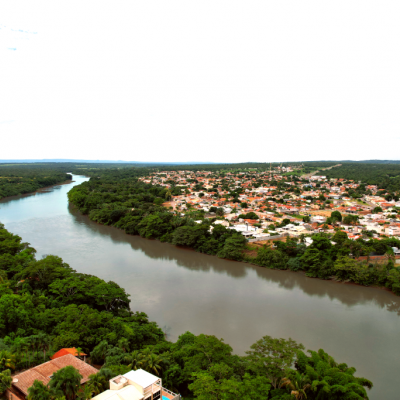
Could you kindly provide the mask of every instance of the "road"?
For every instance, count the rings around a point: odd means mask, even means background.
[[[317,174],[318,173],[322,171],[328,170],[332,168],[341,166],[343,164],[338,164],[330,167],[324,168],[323,168],[320,170],[315,171],[311,173],[304,175],[300,176],[303,178],[308,179],[312,176]]]

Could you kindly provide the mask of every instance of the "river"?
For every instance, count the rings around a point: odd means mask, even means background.
[[[47,254],[57,255],[79,272],[91,274],[116,282],[130,294],[132,310],[145,312],[165,330],[169,339],[174,341],[185,331],[215,335],[231,345],[236,353],[243,354],[251,344],[265,335],[275,337],[292,338],[313,350],[324,349],[337,360],[357,369],[356,375],[371,379],[375,386],[370,392],[370,399],[398,399],[398,374],[400,370],[399,342],[400,322],[400,298],[384,290],[336,283],[309,278],[300,273],[270,270],[248,264],[224,260],[156,241],[128,235],[116,228],[97,225],[68,204],[67,193],[73,186],[88,179],[81,176],[74,176],[75,182],[42,190],[34,194],[11,197],[0,201],[0,220],[9,231],[19,235],[36,249],[38,259]]]

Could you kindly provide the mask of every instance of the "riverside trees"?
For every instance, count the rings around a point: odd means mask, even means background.
[[[5,197],[23,194],[33,192],[41,188],[64,182],[73,179],[71,175],[66,173],[60,167],[53,164],[46,165],[40,164],[39,165],[33,164],[28,167],[24,165],[13,164],[0,164],[0,199]]]
[[[343,257],[359,258],[359,256],[382,255],[391,251],[391,247],[400,247],[400,241],[394,238],[349,240],[345,232],[338,231],[331,237],[325,233],[312,235],[312,243],[309,247],[295,239],[291,239],[286,243],[277,241],[274,249],[248,249],[247,243],[240,233],[220,225],[212,225],[213,220],[206,218],[201,211],[189,211],[184,215],[178,212],[171,212],[160,206],[156,199],[164,199],[168,191],[174,194],[175,188],[167,188],[150,184],[137,179],[144,171],[126,170],[104,170],[87,182],[73,188],[68,194],[70,202],[74,204],[94,221],[108,225],[114,225],[127,233],[155,239],[181,246],[188,246],[200,252],[238,261],[243,260],[265,267],[277,269],[304,270],[308,276],[323,279],[335,277],[340,280],[351,281],[361,284],[385,286],[400,295],[400,272],[390,258],[383,266],[367,261],[367,266],[358,262],[343,262]],[[344,219],[350,223],[355,223],[357,216],[349,215],[343,218],[340,212],[332,211],[330,222],[338,222]],[[283,219],[282,226],[289,223],[290,219]],[[242,217],[254,217],[254,213],[250,213]]]
[[[293,374],[299,373],[307,379],[322,382],[322,378],[312,374],[304,363],[312,364],[296,353],[304,347],[291,340],[264,337],[253,345],[246,356],[232,355],[232,348],[222,340],[210,335],[194,335],[188,332],[180,336],[176,343],[167,341],[161,329],[143,313],[132,313],[129,309],[129,297],[122,288],[112,282],[106,282],[96,277],[78,273],[56,256],[48,256],[39,261],[35,259],[35,251],[19,237],[8,232],[0,225],[0,262],[3,280],[0,301],[0,392],[5,390],[11,385],[11,371],[28,368],[41,363],[55,351],[63,347],[79,347],[95,361],[103,365],[99,373],[94,375],[84,389],[80,389],[80,378],[72,367],[65,368],[55,373],[48,387],[37,381],[29,390],[28,399],[42,398],[48,400],[65,397],[72,400],[78,397],[87,399],[107,388],[109,378],[133,369],[141,368],[160,376],[167,387],[189,397],[201,399],[230,399],[241,398],[251,400],[255,398],[280,400],[291,397],[292,387],[299,388]],[[226,235],[222,249],[233,258],[245,238],[232,234],[222,227],[215,227],[212,237],[218,250],[218,239]],[[345,385],[346,393],[363,393],[362,388],[371,386],[370,382],[357,377],[354,382],[348,376]],[[309,398],[314,399],[327,390],[326,385],[316,383],[303,389]],[[284,243],[279,251],[288,252],[293,256],[298,255],[294,243]],[[329,377],[332,392],[336,381],[341,385],[344,378],[333,371]],[[312,365],[317,372],[317,366]]]

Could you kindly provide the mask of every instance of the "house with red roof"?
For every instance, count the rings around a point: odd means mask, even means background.
[[[53,360],[68,354],[70,354],[81,359],[83,356],[83,361],[86,362],[86,358],[87,354],[83,353],[84,352],[79,351],[75,348],[63,348],[58,351],[52,356],[50,358]]]
[[[16,400],[25,400],[28,394],[28,390],[33,384],[36,379],[47,385],[50,381],[54,373],[67,366],[72,366],[77,369],[82,377],[81,381],[81,385],[85,384],[89,379],[89,376],[98,372],[98,370],[90,365],[70,354],[62,356],[55,359],[44,363],[25,371],[15,375],[12,378],[11,388],[6,391],[6,398]]]

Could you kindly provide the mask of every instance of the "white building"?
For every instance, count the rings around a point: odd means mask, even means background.
[[[318,215],[316,215],[311,217],[311,222],[324,223],[326,220],[326,218],[322,216]]]
[[[125,374],[113,378],[109,381],[110,385],[110,389],[105,391],[94,397],[91,399],[100,400],[162,400],[166,399],[171,400],[180,400],[180,395],[174,393],[162,387],[162,380],[156,376],[151,374],[146,371],[140,369],[135,371],[131,371]]]
[[[400,228],[396,226],[389,226],[389,227],[385,229],[385,234],[386,234],[390,236],[395,236],[400,235]]]

